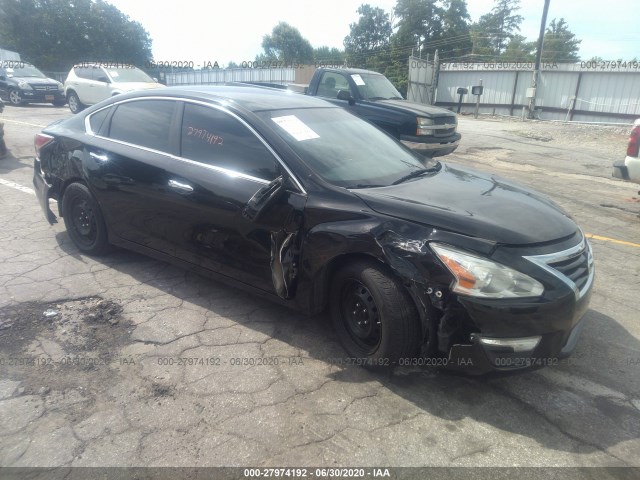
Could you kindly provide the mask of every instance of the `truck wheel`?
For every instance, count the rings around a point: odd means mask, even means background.
[[[70,109],[72,113],[76,114],[83,110],[85,107],[85,105],[81,103],[76,93],[74,92],[70,92],[67,96],[67,101]]]
[[[77,248],[84,253],[91,255],[101,255],[108,252],[109,248],[107,230],[102,213],[99,206],[86,186],[80,183],[73,183],[65,189],[62,201],[62,211],[66,230]]]
[[[8,97],[11,104],[15,106],[19,106],[23,104],[25,102],[24,101],[21,94],[19,90],[14,89],[9,92],[9,96]]]
[[[418,313],[413,302],[400,282],[389,272],[373,260],[358,260],[347,265],[337,272],[332,280],[330,308],[334,327],[341,342],[349,356],[358,359],[357,364],[375,368],[395,365],[399,359],[413,357],[419,352],[420,326]]]

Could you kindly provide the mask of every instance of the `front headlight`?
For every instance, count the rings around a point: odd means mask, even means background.
[[[431,243],[430,246],[439,258],[456,279],[452,289],[455,293],[484,298],[514,298],[537,297],[543,294],[544,288],[537,280],[515,270],[487,259],[462,251],[446,245]]]
[[[423,117],[417,117],[416,122],[417,120],[417,126],[416,135],[431,135],[434,127],[434,121],[431,119]]]
[[[32,88],[30,84],[23,80],[22,80],[18,82],[18,84],[19,88],[25,90],[32,90]]]
[[[59,82],[57,82],[57,86],[59,91],[62,91],[64,88],[63,84]]]

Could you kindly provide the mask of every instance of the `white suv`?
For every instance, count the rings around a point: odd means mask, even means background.
[[[122,64],[113,65],[98,63],[83,63],[73,67],[66,78],[64,85],[64,90],[70,110],[75,114],[83,110],[86,106],[95,104],[112,96],[121,93],[134,90],[159,88],[164,86],[136,67]]]

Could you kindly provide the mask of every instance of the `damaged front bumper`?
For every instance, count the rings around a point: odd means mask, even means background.
[[[34,188],[37,198],[48,222],[51,224],[58,223],[55,215],[51,210],[49,206],[49,199],[51,198],[52,186],[47,181],[41,167],[41,163],[39,159],[35,157],[34,164],[34,175],[33,180]]]
[[[446,365],[447,369],[464,373],[477,375],[492,372],[523,370],[557,365],[572,353],[584,327],[583,317],[587,310],[591,294],[590,287],[576,303],[569,295],[565,300],[548,305],[543,309],[531,310],[530,305],[495,307],[491,309],[477,308],[467,305],[467,309],[475,324],[484,324],[490,333],[472,333],[468,344],[454,343],[449,350]]]

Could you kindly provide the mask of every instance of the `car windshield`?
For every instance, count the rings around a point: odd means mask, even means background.
[[[44,74],[32,65],[24,65],[20,67],[15,67],[11,69],[7,69],[7,73],[9,77],[26,77],[47,78]]]
[[[106,69],[113,82],[119,83],[128,82],[133,82],[156,83],[153,79],[143,71],[134,67],[132,68],[108,68]]]
[[[378,74],[373,74],[364,73],[360,74],[353,74],[351,76],[357,86],[358,91],[361,97],[368,100],[393,99],[402,99],[403,97],[393,85],[385,76]]]
[[[425,166],[432,169],[440,165],[437,161],[422,159],[373,125],[341,109],[333,108],[311,108],[259,112],[264,120],[272,124],[274,129],[289,145],[306,164],[325,180],[335,185],[348,188],[361,188],[387,186],[404,179],[409,175],[425,171]]]

